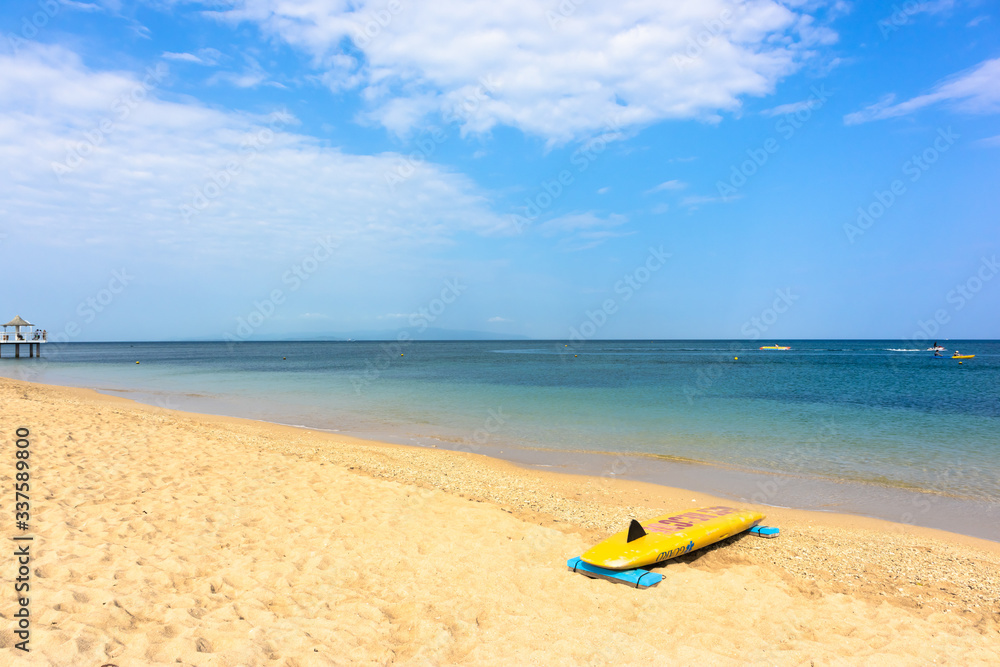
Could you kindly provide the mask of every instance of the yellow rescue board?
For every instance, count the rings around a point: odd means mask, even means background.
[[[758,524],[766,517],[761,513],[724,506],[715,506],[665,515],[640,523],[645,535],[628,542],[629,530],[622,531],[596,545],[580,556],[581,560],[592,565],[613,570],[627,570],[647,566],[679,556],[709,545],[749,529]]]

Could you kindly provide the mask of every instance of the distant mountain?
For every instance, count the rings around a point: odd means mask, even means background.
[[[372,331],[357,331],[346,334],[342,337],[357,340],[396,340],[400,333],[406,332],[414,340],[528,340],[528,336],[469,330],[455,330],[429,327],[420,333],[413,329],[407,329]]]
[[[408,334],[410,340],[430,341],[431,340],[529,340],[527,336],[468,330],[455,330],[429,327],[419,333],[414,329],[380,330],[363,330],[332,334],[320,334],[306,333],[250,337],[247,342],[262,341],[337,341],[356,340],[360,341],[383,340],[397,340],[400,334]]]

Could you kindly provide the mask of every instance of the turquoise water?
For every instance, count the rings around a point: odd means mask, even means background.
[[[44,359],[0,360],[0,373],[17,379],[96,388],[168,407],[239,416],[406,441],[413,438],[485,446],[647,453],[723,464],[742,469],[916,489],[989,502],[1000,502],[1000,343],[993,341],[948,341],[947,347],[977,356],[960,364],[898,341],[781,341],[790,351],[761,351],[749,341],[590,341],[581,344],[547,341],[428,342],[120,343],[47,345]]]

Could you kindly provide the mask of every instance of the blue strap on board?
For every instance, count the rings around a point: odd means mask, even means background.
[[[622,583],[632,587],[644,589],[658,584],[664,576],[642,569],[637,569],[621,571],[607,569],[595,566],[582,561],[579,557],[568,559],[567,564],[570,570],[592,578],[599,578],[606,579],[615,583]]]
[[[598,567],[582,561],[578,556],[567,561],[568,569],[592,578],[600,578],[608,580],[614,583],[622,583],[635,588],[645,589],[659,584],[664,575],[639,568],[630,570],[619,571]],[[776,538],[780,532],[779,528],[756,525],[749,529],[750,533],[766,538]]]

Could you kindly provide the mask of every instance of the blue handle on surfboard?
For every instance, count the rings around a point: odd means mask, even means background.
[[[568,559],[567,564],[570,570],[592,578],[602,578],[617,583],[622,583],[635,588],[645,589],[658,584],[664,576],[642,569],[637,569],[620,571],[607,569],[591,565],[583,561],[578,557]]]
[[[768,538],[776,538],[779,534],[779,528],[773,527],[768,527],[758,525],[750,528],[749,532],[758,536]]]

